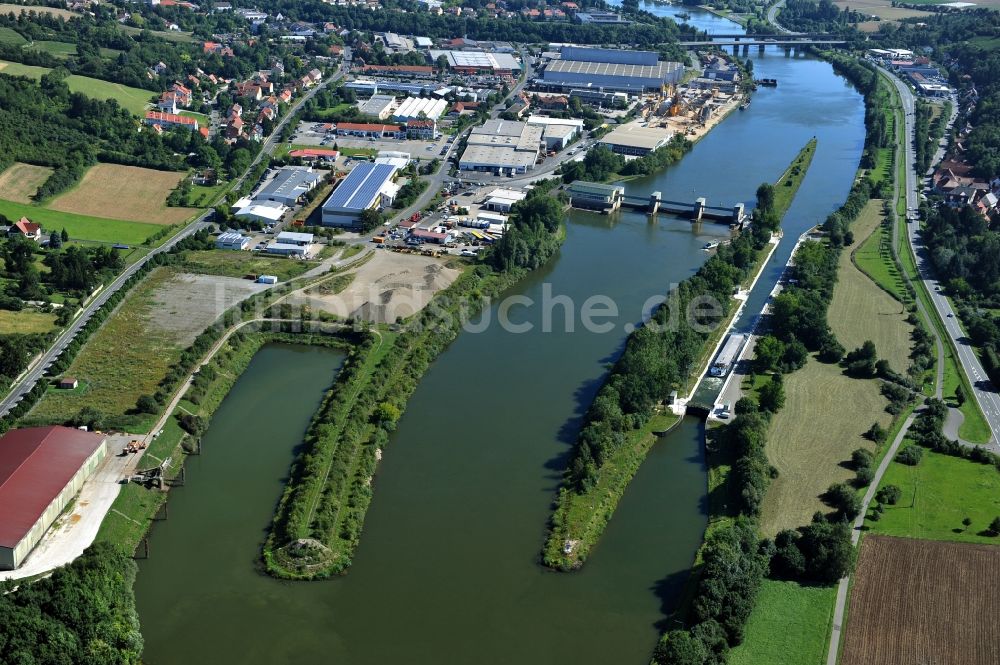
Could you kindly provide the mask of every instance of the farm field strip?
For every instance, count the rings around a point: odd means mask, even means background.
[[[0,191],[6,199],[19,203],[30,204],[33,196],[37,190],[53,172],[53,168],[27,164],[18,162],[13,164],[0,174]]]
[[[165,203],[169,194],[187,175],[183,172],[154,170],[140,167],[101,163],[91,167],[76,187],[52,200],[46,207],[53,210],[127,221],[168,225],[178,224],[190,218],[198,211],[194,208],[167,207]]]
[[[1000,596],[994,592],[1000,582],[1000,547],[948,543],[876,536],[867,536],[859,558],[850,603],[850,622],[847,627],[840,665],[911,665],[915,663],[961,663],[965,665],[985,665],[1000,662],[1000,637],[995,629],[995,618],[1000,612]]]
[[[842,345],[849,350],[859,347],[868,339],[874,342],[879,358],[885,358],[896,372],[904,373],[910,364],[909,359],[912,327],[907,321],[907,313],[903,304],[891,296],[876,284],[852,262],[852,253],[874,233],[878,231],[882,220],[880,200],[871,200],[852,226],[855,242],[841,252],[838,269],[838,280],[830,306],[828,316],[831,328]]]
[[[85,240],[106,243],[140,244],[164,228],[156,224],[115,220],[52,210],[47,208],[4,200],[0,200],[0,213],[11,219],[17,219],[24,216],[40,224],[46,232],[66,229],[72,240]]]

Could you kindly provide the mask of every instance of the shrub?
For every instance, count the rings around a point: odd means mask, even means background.
[[[897,462],[911,466],[915,466],[918,465],[922,458],[924,452],[921,447],[914,445],[909,445],[898,452],[895,458]]]
[[[829,505],[837,510],[839,514],[849,519],[854,519],[860,513],[861,507],[861,500],[853,489],[846,483],[837,483],[830,486],[825,495],[824,499]]]
[[[902,493],[901,489],[895,485],[889,484],[879,489],[875,496],[876,500],[881,504],[895,505],[901,497]]]

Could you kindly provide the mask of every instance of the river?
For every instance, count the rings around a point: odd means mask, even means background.
[[[723,236],[724,227],[625,213],[611,217],[575,212],[569,216],[567,239],[557,259],[519,285],[514,292],[540,303],[547,295],[568,296],[575,303],[574,332],[566,331],[562,308],[555,307],[556,330],[545,332],[543,305],[513,307],[510,319],[534,328],[518,334],[493,323],[480,332],[464,332],[434,363],[418,387],[378,469],[375,496],[352,568],[344,579],[308,583],[279,582],[256,574],[253,563],[296,444],[324,385],[328,384],[340,357],[270,346],[259,354],[211,423],[202,457],[189,459],[188,484],[171,495],[169,521],[157,523],[151,535],[151,558],[141,562],[136,591],[149,665],[240,663],[440,664],[645,663],[686,575],[706,522],[702,424],[689,417],[652,449],[583,571],[572,574],[547,573],[537,563],[552,499],[583,412],[648,299],[693,273],[705,258],[703,243]],[[747,309],[758,309],[799,233],[821,220],[846,197],[860,154],[864,135],[862,98],[823,62],[774,50],[753,57],[757,75],[780,79],[778,88],[758,90],[750,110],[735,113],[713,130],[679,164],[654,177],[627,183],[629,194],[661,190],[666,198],[706,196],[711,204],[751,203],[758,183],[775,180],[810,136],[820,139],[813,165],[785,221],[786,234]],[[583,329],[579,311],[585,299],[604,295],[620,309],[609,333]],[[699,25],[734,25],[695,9],[684,8]],[[659,14],[675,8],[650,7]],[[495,322],[496,305],[486,312]]]

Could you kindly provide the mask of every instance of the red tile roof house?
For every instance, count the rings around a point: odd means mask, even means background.
[[[148,111],[143,122],[147,125],[159,125],[162,127],[183,127],[192,131],[197,131],[199,128],[198,120],[194,118],[167,113],[163,113],[154,111]]]
[[[8,236],[15,236],[19,235],[27,239],[38,241],[42,236],[42,230],[40,225],[29,221],[27,218],[23,217],[8,229]]]
[[[80,490],[85,480],[96,470],[107,454],[105,435],[59,426],[13,429],[0,437],[0,569],[11,570],[21,565],[55,520]]]

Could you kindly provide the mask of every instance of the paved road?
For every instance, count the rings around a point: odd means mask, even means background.
[[[926,259],[926,249],[922,243],[918,223],[907,223],[907,236],[917,260],[918,270],[936,311],[944,325],[945,331],[956,349],[959,361],[973,389],[974,396],[990,427],[994,440],[1000,440],[1000,397],[991,384],[984,369],[960,325],[949,300],[938,289],[941,285],[931,272],[931,267]],[[905,194],[907,207],[915,209],[919,206],[919,195],[921,184],[917,179],[915,171],[914,130],[915,97],[909,87],[891,73],[887,72],[899,92],[905,115],[906,138],[905,143]]]
[[[182,229],[179,233],[128,268],[109,284],[87,304],[75,320],[59,335],[55,341],[14,384],[7,395],[0,402],[0,418],[4,416],[33,389],[36,384],[97,311],[105,305],[110,298],[122,288],[124,284],[154,257],[173,248],[179,241],[206,227],[213,214],[213,210],[208,210]],[[274,149],[282,130],[292,118],[299,107],[332,82],[340,79],[344,74],[343,65],[335,75],[325,80],[301,97],[277,125],[247,170],[234,183],[234,187],[239,187],[258,163]]]
[[[784,7],[785,3],[785,0],[778,0],[768,8],[767,16],[767,20],[775,29],[784,34],[798,34],[778,24],[777,16],[780,9]]]

